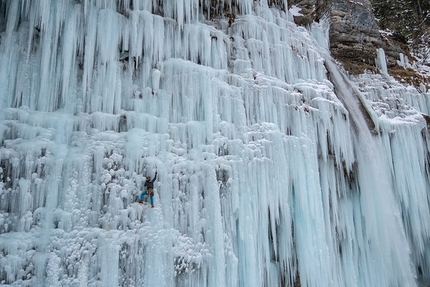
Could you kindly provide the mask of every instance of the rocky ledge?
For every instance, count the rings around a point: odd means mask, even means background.
[[[306,25],[314,21],[318,21],[323,17],[329,17],[331,23],[329,35],[330,39],[330,46],[333,57],[343,64],[346,70],[351,74],[360,74],[367,70],[377,72],[375,63],[376,53],[376,49],[383,48],[386,55],[387,64],[390,73],[394,76],[398,76],[398,71],[403,72],[403,67],[399,68],[398,63],[401,54],[407,55],[411,59],[407,46],[397,41],[388,34],[381,32],[372,10],[372,3],[368,0],[334,0],[330,1],[318,0],[289,0],[290,9],[294,5],[300,7],[302,16],[295,16],[294,19],[297,24]]]

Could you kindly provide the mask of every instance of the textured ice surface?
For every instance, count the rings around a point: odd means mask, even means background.
[[[145,1],[120,0],[42,1],[6,0],[1,2],[0,37],[0,284],[7,286],[291,286],[300,281],[302,286],[417,286],[416,280],[430,280],[429,161],[428,129],[421,113],[429,114],[428,95],[411,87],[404,87],[388,76],[366,74],[353,79],[345,76],[327,53],[327,25],[322,21],[305,28],[294,25],[291,13],[269,7],[266,1],[230,1],[235,8],[217,6],[211,10],[209,0]],[[137,202],[146,176],[154,176],[156,169],[159,175],[155,184],[155,209]]]

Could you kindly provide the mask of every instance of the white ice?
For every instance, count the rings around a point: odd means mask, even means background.
[[[328,24],[323,20],[306,28],[295,25],[286,1],[274,1],[144,0],[46,0],[42,1],[4,0],[0,7],[0,49],[0,278],[2,286],[291,286],[300,281],[301,286],[414,286],[430,281],[429,162],[429,134],[423,114],[430,114],[429,95],[414,87],[402,85],[387,75],[366,74],[349,78],[328,54]],[[137,202],[147,176],[154,177],[156,170],[155,209]],[[385,61],[381,50],[377,61],[383,70]]]

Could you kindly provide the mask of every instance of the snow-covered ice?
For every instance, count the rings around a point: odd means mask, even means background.
[[[237,0],[210,9],[210,0],[102,0],[46,0],[42,1],[4,0],[0,7],[0,49],[0,278],[2,286],[289,286],[300,281],[302,286],[419,286],[419,282],[430,281],[429,134],[424,115],[430,114],[428,95],[425,91],[401,85],[386,73],[347,77],[327,52],[327,23],[314,23],[307,28],[296,26],[292,20],[298,9],[276,10],[265,1]],[[137,203],[146,176],[153,177],[156,171],[155,208]],[[376,63],[385,71],[384,51],[379,51]]]

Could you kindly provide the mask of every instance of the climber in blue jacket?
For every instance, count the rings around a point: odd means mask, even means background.
[[[153,189],[154,183],[157,177],[157,170],[155,173],[154,179],[153,177],[152,181],[150,177],[146,177],[146,182],[144,183],[144,187],[146,187],[146,191],[145,191],[141,193],[139,203],[144,203],[144,199],[145,195],[149,194],[150,196],[151,208],[155,207],[154,206],[154,198],[153,200],[154,193]]]

